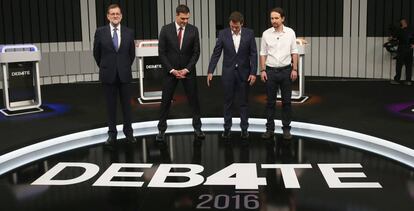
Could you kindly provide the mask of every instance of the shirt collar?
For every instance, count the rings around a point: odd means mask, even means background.
[[[114,28],[112,24],[109,24],[110,28],[110,31],[113,32],[113,31],[115,27]],[[121,26],[121,24],[118,24],[117,28],[116,26],[118,32],[119,30],[120,32]]]
[[[242,30],[242,28],[241,28],[238,34],[239,35],[241,36]],[[235,33],[230,29],[232,35],[235,35]]]
[[[177,22],[174,21],[176,28],[177,33],[180,27],[177,23]],[[182,27],[183,31],[185,30],[185,27]]]
[[[272,32],[279,33],[285,33],[285,28],[283,24],[282,26],[282,31],[281,32],[277,32],[275,28],[273,26],[272,28]]]

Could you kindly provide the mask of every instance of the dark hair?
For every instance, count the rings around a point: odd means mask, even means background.
[[[244,19],[243,15],[239,12],[237,11],[235,11],[231,13],[229,17],[229,21],[236,22],[240,22],[242,24],[244,23]]]
[[[270,12],[269,14],[271,14],[273,12],[279,13],[282,19],[283,17],[284,19],[285,15],[283,9],[279,7],[275,7],[277,8],[273,8]]]
[[[176,15],[179,15],[181,13],[188,14],[190,11],[188,7],[189,6],[183,5],[185,4],[181,4],[177,6],[176,11]]]
[[[107,9],[107,12],[108,14],[110,9],[119,8],[121,10],[120,6],[117,4],[112,4],[110,5],[109,5]],[[121,12],[122,14],[122,11]]]
[[[404,21],[408,22],[408,21],[405,17],[401,17],[399,20],[400,22],[404,20]]]

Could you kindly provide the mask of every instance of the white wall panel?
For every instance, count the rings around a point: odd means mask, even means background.
[[[209,9],[209,17],[214,17],[214,18],[209,18],[209,40],[210,52],[208,58],[210,60],[211,55],[213,52],[216,41],[216,29],[215,31],[216,26],[216,22],[215,18],[216,16],[215,9],[215,0],[209,0],[208,11]],[[218,71],[216,67],[216,74],[220,74],[221,76],[221,71]],[[206,75],[208,72],[207,68],[204,72],[205,72]]]
[[[390,53],[387,52],[385,48],[382,48],[383,60],[383,62],[382,66],[383,66],[382,70],[382,74],[381,78],[390,79],[391,79],[391,75],[394,75],[394,72],[391,67],[392,67],[391,64],[392,64],[391,59],[392,59]],[[384,43],[385,41],[388,38],[384,38]],[[405,76],[404,74],[403,78]]]
[[[186,4],[189,8],[191,13],[193,13],[194,9],[194,0],[187,0],[187,3]],[[189,23],[193,25],[194,25],[194,18],[190,18]]]
[[[350,77],[350,57],[351,51],[350,53],[351,37],[351,14],[352,16],[351,7],[351,0],[344,0],[343,24],[343,29],[342,58],[342,72],[340,76],[343,77]]]
[[[96,67],[95,61],[92,55],[92,51],[82,51],[84,52],[80,52],[80,69],[81,74],[92,73],[96,72],[95,71],[95,67]]]
[[[350,37],[351,35],[350,44],[350,72],[349,76],[352,77],[357,77],[358,75],[358,61],[359,55],[358,56],[359,49],[358,44],[359,38],[358,40],[359,32],[359,15],[352,15],[355,14],[359,14],[359,1],[361,0],[352,0],[351,3],[351,17],[350,15],[351,21],[351,26]]]
[[[343,38],[342,55],[342,72],[340,77],[350,77],[350,53],[351,55],[350,48],[350,37],[345,37]]]
[[[202,63],[202,68],[197,70],[197,75],[207,75],[207,71],[209,62],[210,55],[210,51],[209,30],[209,20],[210,18],[208,12],[208,2],[211,0],[202,0],[201,3],[201,20],[202,18],[201,24],[202,22],[201,31],[201,38],[202,36],[201,43],[201,50],[202,50],[199,61],[203,62]]]
[[[157,0],[157,7],[158,23],[158,32],[160,32],[162,26],[164,25],[165,21],[164,4],[165,1],[163,0]]]
[[[308,57],[311,61],[311,75],[314,76],[319,76],[319,46],[319,37],[312,37],[311,39],[311,43],[310,47],[311,47],[310,55],[308,55]]]
[[[66,75],[65,70],[65,53],[57,52],[52,52],[50,53],[49,54],[50,72],[51,76],[59,76]]]
[[[201,1],[199,0],[194,0],[193,8],[194,6],[193,13],[194,24],[197,28],[198,27],[200,35],[200,42],[202,42],[201,39],[202,28],[201,11]],[[196,66],[197,71],[197,75],[201,75],[200,72],[202,72],[202,58],[203,58],[202,54],[204,53],[204,49],[200,49],[201,53],[200,58],[197,63]]]
[[[367,37],[367,42],[366,59],[366,77],[369,78],[374,78],[374,73],[375,51],[375,47],[374,49],[375,43],[375,38],[371,37],[369,37],[368,39]]]
[[[73,52],[65,52],[64,56],[65,58],[65,75],[73,75],[80,74],[81,67],[80,66],[80,61],[79,52],[75,52],[71,51]]]
[[[383,73],[383,47],[382,47],[384,40],[382,37],[377,37],[379,38],[375,38],[374,46],[369,46],[373,48],[374,48],[374,75],[373,77],[378,79],[382,77]]]
[[[43,53],[42,51],[41,56],[41,61],[39,63],[39,76],[41,77],[45,77],[50,76],[50,72],[49,57],[49,53]]]
[[[366,38],[367,32],[367,1],[369,0],[360,0],[359,3],[359,26],[358,47],[358,65],[357,70],[358,76],[359,78],[363,78],[367,77],[367,36]]]
[[[341,77],[342,75],[342,54],[343,56],[342,50],[343,42],[343,38],[339,37],[335,37],[335,55],[334,62],[334,76],[337,77]]]
[[[328,58],[327,51],[327,38],[325,37],[320,37],[319,40],[319,68],[318,75],[321,76],[327,76],[327,62]]]
[[[333,77],[335,73],[335,66],[334,68],[335,60],[335,38],[331,37],[328,37],[327,40],[326,66],[326,76],[331,77]]]
[[[308,38],[305,39],[309,42],[308,43],[305,50],[305,63],[304,65],[305,75],[311,75],[312,73],[312,48],[313,44],[312,43],[312,39],[308,37]]]
[[[81,45],[75,45],[75,50],[78,51],[85,50],[89,50],[90,48],[90,39],[89,34],[90,36],[89,27],[89,18],[88,5],[88,1],[86,0],[82,0],[84,1],[80,1],[81,17],[81,21],[82,37],[82,41]]]

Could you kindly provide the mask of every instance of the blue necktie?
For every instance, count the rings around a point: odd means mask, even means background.
[[[113,31],[114,31],[112,40],[113,42],[114,47],[117,52],[118,50],[118,41],[117,28],[114,28]]]

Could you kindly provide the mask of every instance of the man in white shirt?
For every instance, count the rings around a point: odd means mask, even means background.
[[[266,127],[266,131],[261,138],[268,139],[274,136],[274,128],[275,130],[274,118],[275,108],[278,88],[279,90],[280,87],[282,100],[282,111],[283,137],[286,139],[291,139],[290,129],[290,125],[292,113],[291,102],[292,84],[297,78],[298,56],[298,51],[296,43],[296,37],[295,33],[291,28],[284,26],[285,15],[282,8],[275,8],[270,11],[270,16],[272,27],[263,32],[261,44],[260,56],[261,79],[266,85],[267,100],[266,111],[267,120]]]

